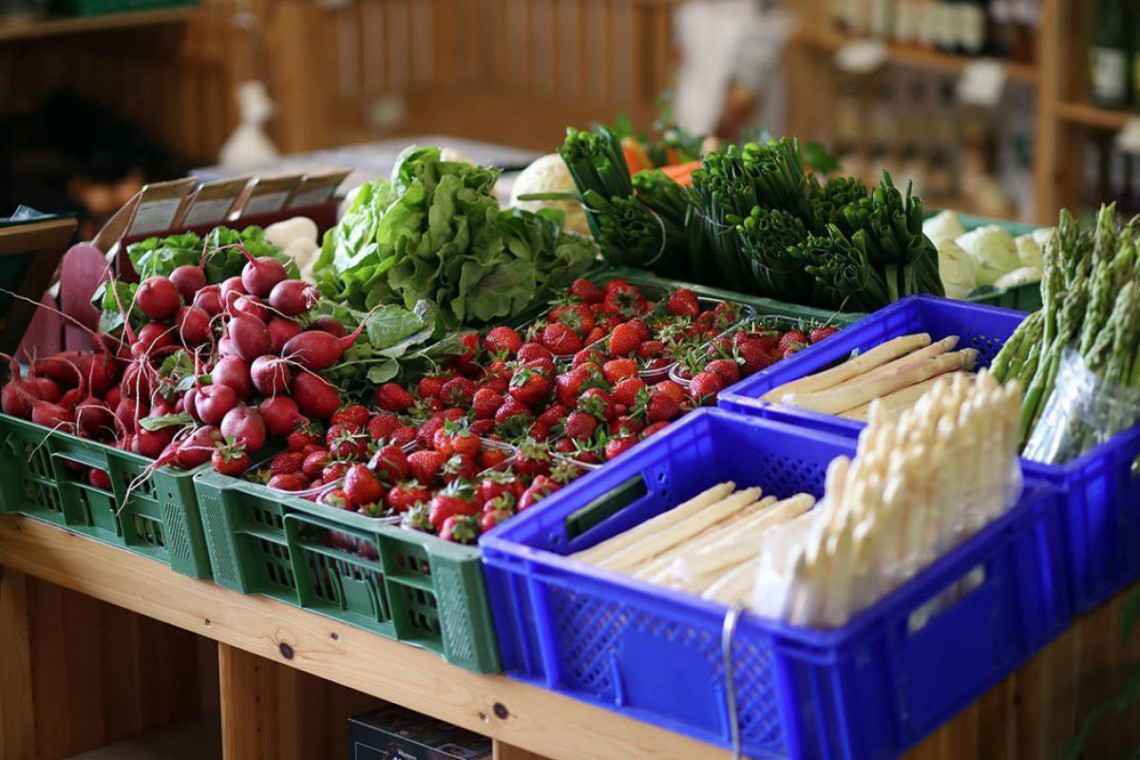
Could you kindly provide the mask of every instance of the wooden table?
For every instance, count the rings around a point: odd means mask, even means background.
[[[29,519],[0,516],[0,758],[61,757],[217,707],[222,715],[225,758],[340,758],[346,717],[384,699],[493,737],[497,760],[612,758],[726,758],[729,752],[504,677],[479,675],[448,665],[437,656],[268,599],[245,596],[173,573],[160,564]],[[1123,594],[1076,625],[1023,668],[922,743],[911,755],[916,758],[1040,758],[1061,757],[1080,720],[1096,705],[1115,694],[1129,667],[1140,661],[1140,636],[1124,647],[1119,638]],[[1140,744],[1140,718],[1109,721],[1094,737],[1088,757],[1121,757]]]

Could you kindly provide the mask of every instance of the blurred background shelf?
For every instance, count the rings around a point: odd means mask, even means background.
[[[181,24],[186,23],[198,10],[192,7],[148,10],[84,17],[53,18],[29,20],[0,20],[0,42],[94,33],[142,27]]]
[[[1122,129],[1130,119],[1140,117],[1140,113],[1100,108],[1090,104],[1062,102],[1057,104],[1056,112],[1059,119],[1070,124],[1079,125],[1100,129],[1115,131]]]

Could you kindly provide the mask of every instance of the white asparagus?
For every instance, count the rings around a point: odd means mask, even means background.
[[[712,487],[680,505],[668,511],[654,517],[635,527],[583,551],[571,555],[574,559],[595,564],[605,557],[609,557],[646,536],[654,535],[660,531],[665,531],[690,516],[724,499],[735,490],[735,483],[729,481]]]
[[[959,378],[968,378],[971,373],[963,372],[954,372],[947,375],[932,378],[912,386],[899,390],[875,400],[881,402],[885,413],[894,418],[901,416],[902,412],[911,407],[939,382],[948,377]],[[870,403],[842,412],[838,416],[858,421],[865,421],[869,418]]]
[[[907,364],[918,362],[924,359],[933,358],[953,351],[960,339],[958,336],[949,336],[878,367],[857,377],[830,387],[831,391],[838,390],[853,381],[871,379],[891,374]]]
[[[762,398],[769,401],[778,401],[790,393],[805,393],[821,391],[842,383],[929,345],[932,341],[929,334],[924,333],[899,337],[877,346],[844,363],[825,371],[785,384],[770,391]]]

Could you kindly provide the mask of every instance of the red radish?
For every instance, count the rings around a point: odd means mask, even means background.
[[[278,312],[289,317],[294,317],[308,311],[316,305],[319,299],[319,293],[314,286],[301,280],[286,279],[276,284],[270,294],[268,300],[271,307]]]
[[[79,367],[82,360],[78,352],[65,352],[49,357],[39,359],[32,363],[29,379],[36,379],[40,377],[46,377],[62,388],[70,388],[76,386],[81,375]]]
[[[74,412],[77,429],[82,436],[94,439],[98,439],[107,434],[113,435],[115,431],[115,419],[111,408],[103,402],[93,397],[89,397],[78,404]]]
[[[28,380],[36,386],[36,396],[41,399],[49,402],[56,403],[62,398],[63,393],[59,386],[52,380],[47,377],[33,377]]]
[[[254,257],[247,249],[239,248],[249,261],[242,269],[241,282],[247,292],[260,298],[267,298],[275,286],[288,277],[285,267],[279,262],[269,257]]]
[[[156,417],[164,417],[175,413],[175,405],[163,398],[159,397],[154,400],[151,407],[149,416]]]
[[[60,427],[66,429],[74,422],[74,414],[71,410],[60,405],[37,399],[32,403],[31,420],[34,424],[52,428]]]
[[[269,352],[271,345],[269,334],[265,324],[257,319],[246,314],[239,314],[231,319],[228,326],[228,335],[239,356],[248,361],[252,361],[258,357]]]
[[[105,353],[98,353],[88,356],[89,362],[80,367],[86,380],[90,394],[97,397],[105,397],[106,393],[113,387],[119,376],[119,364],[113,356]]]
[[[340,405],[339,395],[335,387],[317,375],[307,371],[303,371],[294,376],[291,386],[291,394],[302,414],[314,419],[327,421]]]
[[[192,303],[195,299],[197,292],[207,286],[207,279],[203,267],[194,265],[183,265],[178,267],[171,273],[169,278],[176,287],[185,303]]]
[[[244,405],[240,405],[235,407],[227,413],[221,422],[220,428],[222,435],[228,438],[232,437],[240,443],[244,444],[250,453],[256,453],[264,446],[266,438],[266,427],[260,414],[257,410]]]
[[[166,349],[174,346],[174,337],[171,328],[158,322],[152,322],[145,325],[138,333],[138,338],[131,348],[133,357],[152,356]]]
[[[106,471],[98,469],[91,469],[88,474],[88,481],[92,486],[109,492],[112,488],[110,477]]]
[[[239,297],[234,301],[230,308],[230,312],[234,315],[241,314],[246,314],[255,318],[259,321],[264,323],[268,321],[269,317],[269,312],[261,300],[256,297],[247,295]]]
[[[198,388],[192,388],[186,392],[180,401],[183,409],[195,422],[201,422],[197,412],[196,401],[198,394]]]
[[[220,385],[207,385],[199,388],[196,396],[195,405],[198,416],[205,425],[216,425],[220,424],[225,415],[238,405],[239,401],[238,395],[230,386]]]
[[[17,375],[5,385],[0,393],[0,406],[5,414],[25,419],[30,419],[32,412],[33,403],[38,399],[37,395],[38,391],[34,382],[23,379],[19,379]]]
[[[152,431],[143,429],[135,435],[131,450],[135,453],[153,459],[158,459],[163,455],[164,451],[171,442],[175,432],[174,427],[167,427]]]
[[[223,440],[220,430],[214,426],[198,427],[185,439],[178,443],[175,458],[176,463],[184,469],[192,469],[210,461],[213,451]]]
[[[309,325],[308,330],[326,332],[337,337],[344,337],[349,332],[343,325],[331,316],[323,316],[316,319]]]
[[[300,333],[302,328],[293,320],[280,317],[274,317],[268,322],[267,327],[270,335],[271,343],[271,354],[280,355],[286,342]]]
[[[156,321],[163,321],[171,319],[176,313],[181,303],[178,289],[170,279],[165,277],[149,277],[141,283],[135,295],[135,304],[141,313],[149,319]]]
[[[276,437],[284,437],[292,432],[301,416],[296,402],[288,396],[278,395],[262,401],[258,407],[269,435]]]
[[[228,386],[234,390],[241,399],[248,399],[254,394],[254,384],[251,379],[251,365],[239,356],[224,356],[216,363],[211,373],[213,385],[221,385]]]
[[[253,386],[264,395],[275,396],[286,392],[292,377],[292,373],[285,360],[276,356],[266,355],[256,358],[250,367],[250,374]]]
[[[116,408],[122,397],[121,388],[117,385],[108,390],[103,396],[104,403],[112,410]]]
[[[136,361],[127,366],[120,386],[123,398],[149,400],[152,390],[152,378],[155,373],[153,369],[144,362]]]
[[[222,293],[220,285],[208,285],[198,290],[193,299],[193,305],[206,311],[210,316],[214,316],[222,312]]]
[[[188,347],[194,347],[204,344],[210,337],[210,316],[205,310],[195,306],[180,307],[176,317],[175,322],[178,334],[183,344]]]
[[[318,371],[328,368],[340,360],[346,350],[354,344],[362,332],[367,321],[366,317],[352,333],[339,337],[320,330],[309,330],[301,333],[288,341],[283,348],[282,356],[295,362],[307,370]]]
[[[238,354],[237,350],[232,341],[227,337],[222,337],[218,342],[218,350],[219,356],[237,356]]]
[[[238,297],[248,294],[239,276],[235,276],[227,279],[220,285],[220,299],[223,312],[228,309]]]
[[[115,417],[124,430],[133,432],[136,428],[138,419],[146,417],[149,412],[148,407],[141,402],[137,402],[127,398],[123,398],[115,408]]]

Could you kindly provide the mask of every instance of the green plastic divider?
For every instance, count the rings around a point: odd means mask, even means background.
[[[0,414],[0,513],[24,514],[162,562],[178,572],[199,579],[212,578],[193,481],[194,473],[163,467],[150,470],[153,460],[109,446],[50,429],[16,418]],[[85,476],[87,466],[107,471],[113,487],[108,491],[89,484]]]
[[[206,471],[194,478],[216,583],[244,593],[264,595],[388,637],[440,653],[451,663],[477,672],[492,673],[500,671],[499,653],[477,547],[457,545],[426,534],[389,525],[382,521],[293,497],[284,497],[258,484]]]
[[[93,16],[106,14],[165,9],[200,5],[200,0],[51,0],[51,12],[77,16]]]

